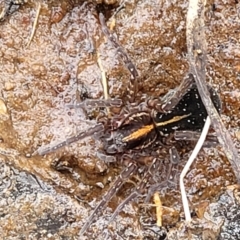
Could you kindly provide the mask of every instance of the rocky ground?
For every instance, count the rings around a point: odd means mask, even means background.
[[[103,90],[101,80],[101,72],[97,62],[97,51],[107,74],[110,97],[123,99],[123,106],[127,104],[128,96],[127,87],[130,75],[112,45],[104,39],[97,13],[103,12],[108,22],[112,19],[116,20],[114,30],[139,72],[139,89],[136,102],[148,96],[164,96],[169,90],[178,86],[188,71],[186,39],[186,17],[188,1],[159,1],[155,0],[129,1],[47,1],[39,1],[41,8],[33,40],[29,41],[39,2],[29,1],[0,23],[0,140],[0,233],[1,239],[79,239],[78,234],[82,226],[111,183],[123,168],[117,163],[106,164],[96,154],[102,148],[101,141],[90,138],[77,142],[44,157],[31,154],[42,146],[59,142],[96,124],[96,118],[100,113],[106,116],[106,110],[90,109],[86,112],[80,109],[68,109],[67,104],[74,104],[87,98],[96,99],[103,98]],[[186,177],[186,187],[194,220],[190,226],[185,226],[179,187],[165,187],[159,190],[164,209],[163,225],[167,230],[168,239],[240,239],[239,216],[239,188],[223,150],[219,146],[202,150]],[[240,103],[240,54],[239,33],[240,4],[236,1],[217,0],[209,2],[207,7],[205,28],[208,46],[207,80],[219,93],[223,103],[222,118],[234,141],[238,150],[240,149]],[[109,239],[165,239],[157,234],[155,207],[142,205],[141,200],[128,205],[111,226],[106,228],[107,220],[113,209],[131,192],[134,184],[128,183],[124,187],[88,231],[85,239],[103,239],[100,234]],[[178,175],[189,154],[189,147],[181,151],[181,164],[175,168]],[[154,179],[162,182],[166,173],[158,174]],[[64,164],[64,169],[55,169],[58,162]],[[168,168],[168,162],[165,158],[163,169]],[[164,149],[160,156],[164,158]],[[3,0],[0,7],[4,7]]]

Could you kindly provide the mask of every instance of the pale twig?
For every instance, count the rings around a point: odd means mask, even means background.
[[[102,84],[104,93],[104,98],[105,100],[109,98],[108,91],[108,87],[106,75],[104,70],[102,64],[99,52],[97,52],[97,60],[99,67],[101,71],[102,80]],[[115,23],[113,20],[112,24],[114,24],[110,26],[112,26],[112,29],[115,25]]]
[[[36,30],[37,24],[39,17],[41,9],[41,4],[39,1],[38,3],[36,15],[34,22],[32,31],[29,39],[26,46],[27,47],[30,45]]]
[[[190,64],[190,70],[193,75],[195,79],[196,84],[203,103],[211,120],[213,128],[216,132],[217,137],[219,142],[223,147],[223,149],[228,159],[232,166],[233,171],[239,183],[240,181],[240,169],[239,154],[228,131],[224,125],[221,119],[210,98],[209,92],[207,88],[206,79],[206,64],[207,46],[204,28],[205,8],[206,0],[190,0],[189,3],[187,18],[187,26],[186,30],[187,40],[188,55]]]
[[[104,95],[104,99],[108,99],[109,97],[108,92],[108,88],[106,76],[105,72],[103,68],[99,52],[97,52],[97,60],[99,67],[101,71],[101,76],[103,88]]]
[[[195,160],[198,154],[201,149],[204,142],[208,133],[209,127],[210,129],[211,122],[209,117],[207,117],[205,123],[204,127],[201,133],[201,135],[194,149],[185,166],[180,175],[180,188],[181,192],[182,200],[185,216],[186,221],[191,221],[191,217],[189,208],[189,204],[188,202],[184,184],[183,180],[187,173],[194,160]]]
[[[97,60],[101,73],[102,86],[103,86],[104,99],[107,100],[109,98],[108,91],[108,86],[107,81],[106,74],[103,68],[101,58],[99,53],[97,50]],[[108,107],[106,107],[106,110],[109,117],[111,116],[111,115],[110,111]]]
[[[162,226],[162,221],[163,209],[161,200],[158,192],[155,192],[153,197],[156,208],[156,213],[157,221],[156,225],[160,227]]]

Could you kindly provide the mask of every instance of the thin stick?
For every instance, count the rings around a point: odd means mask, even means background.
[[[108,99],[109,97],[108,92],[108,88],[106,76],[105,72],[103,68],[99,52],[97,52],[97,60],[99,67],[101,71],[101,76],[103,88],[104,95],[104,99]]]
[[[106,74],[103,68],[100,55],[98,51],[97,52],[97,60],[99,67],[101,71],[101,77],[103,89],[104,97],[104,98],[106,101],[109,97],[108,90],[108,86],[107,81]],[[109,118],[111,115],[110,109],[107,106],[106,108],[106,110],[107,112]]]
[[[225,127],[221,119],[210,98],[206,83],[206,71],[205,73],[206,62],[207,46],[206,39],[204,31],[204,13],[206,1],[204,0],[190,0],[189,3],[187,18],[187,40],[188,54],[190,65],[190,69],[194,76],[198,90],[204,105],[211,120],[214,129],[215,129],[219,143],[223,146],[223,149],[228,159],[232,166],[233,171],[239,183],[240,183],[240,158],[237,150],[235,147],[230,135],[228,131]]]
[[[38,3],[36,15],[34,22],[32,31],[29,39],[26,46],[27,47],[29,46],[32,40],[36,30],[37,24],[39,17],[41,9],[41,4],[39,1]]]
[[[155,192],[153,197],[156,208],[156,213],[157,221],[156,225],[160,227],[162,226],[162,216],[163,214],[162,203],[158,192]]]
[[[209,116],[206,119],[206,121],[200,137],[194,149],[185,166],[180,175],[180,188],[181,192],[182,200],[185,216],[186,221],[190,222],[191,221],[191,217],[189,208],[189,204],[188,202],[184,184],[183,181],[189,169],[193,162],[196,158],[198,154],[201,149],[204,142],[208,133],[211,123]]]

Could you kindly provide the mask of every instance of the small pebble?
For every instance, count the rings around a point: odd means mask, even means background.
[[[7,114],[8,114],[7,108],[4,101],[1,99],[0,100],[0,114],[6,115]]]
[[[4,90],[7,91],[13,90],[15,88],[15,84],[10,82],[6,82],[4,86]]]
[[[104,187],[103,183],[101,182],[97,182],[96,185],[101,188],[103,189]]]

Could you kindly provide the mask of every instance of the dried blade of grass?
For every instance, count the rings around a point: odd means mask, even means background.
[[[162,219],[163,211],[162,204],[159,193],[157,192],[155,192],[153,198],[156,208],[156,213],[157,221],[156,225],[160,227],[162,226]]]
[[[104,99],[108,99],[109,97],[108,92],[108,88],[106,75],[104,70],[102,64],[99,52],[97,52],[97,60],[99,67],[101,71],[101,76],[103,89],[104,95]]]
[[[102,84],[103,88],[104,98],[106,101],[109,97],[108,92],[108,86],[107,81],[106,74],[103,68],[100,55],[98,51],[97,52],[97,59],[98,65],[100,69],[101,73]],[[106,110],[109,117],[111,116],[110,110],[109,107],[106,107]]]
[[[193,151],[180,175],[180,188],[181,192],[182,200],[185,216],[186,221],[190,222],[191,220],[191,216],[189,208],[189,204],[188,202],[184,184],[183,180],[187,173],[191,165],[197,156],[199,152],[200,151],[208,133],[209,128],[211,124],[210,118],[208,117],[207,116],[205,123],[205,124],[200,137]]]
[[[37,24],[39,17],[41,9],[41,4],[42,3],[38,2],[36,16],[34,22],[32,31],[29,39],[27,43],[26,47],[30,47],[28,46],[30,45],[33,38],[36,30]]]
[[[229,133],[225,127],[221,119],[210,98],[206,83],[206,74],[205,70],[206,64],[206,60],[207,46],[204,29],[204,15],[206,0],[190,0],[188,9],[187,18],[187,30],[186,28],[187,42],[188,54],[190,65],[190,71],[194,76],[198,90],[204,105],[207,111],[217,135],[218,140],[223,147],[223,149],[228,159],[232,166],[232,168],[239,183],[240,183],[240,158],[237,149],[236,149]]]

